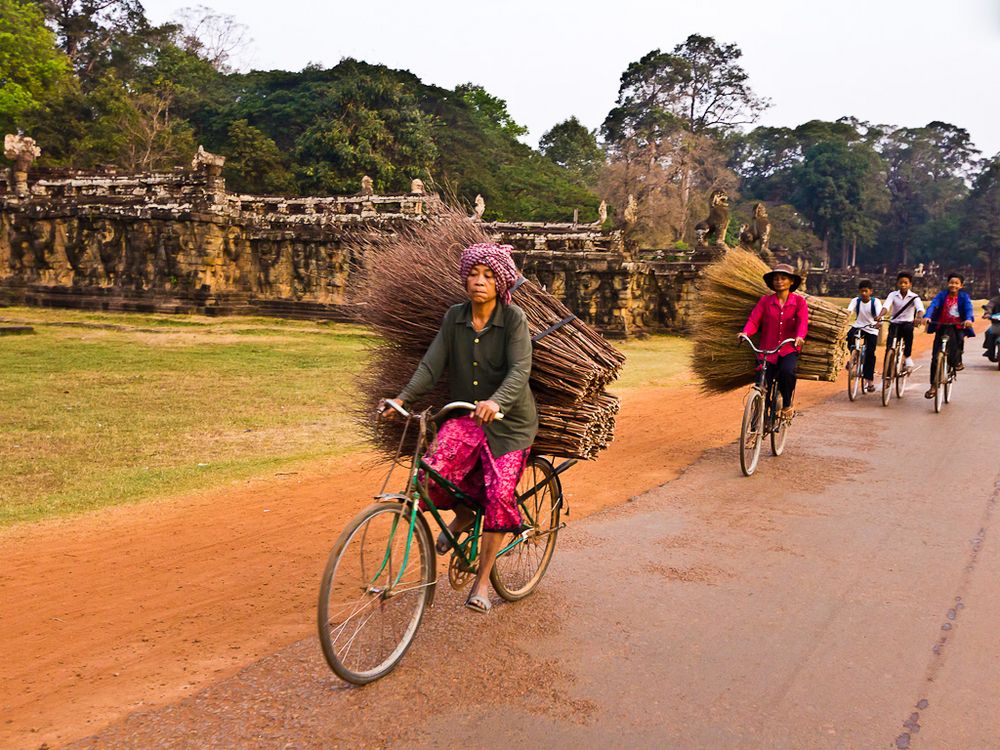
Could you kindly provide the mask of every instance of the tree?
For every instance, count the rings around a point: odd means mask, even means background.
[[[798,187],[794,196],[794,204],[809,217],[815,232],[822,240],[822,258],[829,265],[829,245],[831,238],[839,238],[842,243],[842,265],[846,266],[846,242],[859,237],[868,240],[874,232],[872,215],[877,211],[877,179],[880,160],[871,148],[861,143],[850,145],[843,141],[826,141],[815,145],[806,152],[803,164],[794,172]]]
[[[749,74],[737,63],[743,52],[734,44],[720,45],[711,37],[692,35],[670,53],[653,50],[638,61],[630,64],[622,76],[616,105],[607,116],[603,128],[607,141],[615,143],[637,138],[654,144],[678,128],[694,133],[724,133],[738,126],[753,123],[769,103],[754,94],[748,83]]]
[[[296,159],[300,164],[297,175],[300,188],[309,192],[332,194],[356,191],[364,174],[372,177],[377,190],[399,191],[407,188],[412,177],[428,179],[437,151],[431,133],[431,120],[421,111],[413,94],[399,81],[382,69],[375,69],[346,79],[329,91],[329,97],[324,103],[324,111],[295,142]]]
[[[172,110],[174,97],[169,87],[143,92],[133,93],[112,75],[108,74],[102,78],[91,97],[92,106],[100,113],[88,131],[83,148],[88,163],[114,163],[130,171],[154,171],[188,163],[195,150],[194,134],[189,124],[184,120],[175,116]]]
[[[470,83],[458,85],[455,91],[467,105],[489,125],[514,138],[518,138],[528,133],[528,129],[515,121],[508,111],[506,101],[490,94],[481,86]]]
[[[252,41],[247,26],[238,22],[234,16],[227,14],[220,14],[203,5],[181,9],[178,13],[180,31],[178,35],[179,46],[209,63],[217,72],[230,73],[238,66],[233,64],[248,47]]]
[[[123,39],[130,41],[145,38],[153,29],[147,20],[140,0],[37,0],[47,18],[55,28],[60,47],[65,52],[85,87],[92,81],[96,81],[102,72],[101,66],[110,62],[115,45]]]
[[[982,170],[976,177],[966,203],[962,228],[962,243],[964,251],[976,253],[986,263],[991,293],[1000,286],[1000,153],[987,162]]]
[[[885,227],[884,238],[896,260],[904,266],[909,262],[913,243],[920,227],[925,223],[942,219],[959,205],[968,192],[967,181],[972,172],[979,151],[973,146],[967,130],[937,120],[921,128],[901,128],[886,134],[881,151],[888,165],[887,185],[891,195],[890,213]]]
[[[593,182],[604,161],[604,154],[597,142],[596,131],[588,130],[575,116],[554,126],[541,137],[539,144],[541,152],[557,164],[575,175],[580,184],[587,185]]]
[[[275,142],[259,129],[250,125],[244,118],[230,123],[226,148],[223,152],[227,157],[225,172],[228,187],[235,192],[274,194],[285,194],[295,191],[294,181],[283,161],[282,155]]]
[[[670,53],[653,50],[638,61],[631,63],[621,77],[616,106],[608,113],[601,130],[614,157],[661,162],[665,169],[677,172],[680,207],[680,237],[686,234],[696,180],[694,154],[712,152],[705,148],[705,139],[719,138],[741,125],[752,123],[768,105],[767,101],[756,96],[748,84],[748,73],[737,63],[742,54],[736,44],[719,45],[712,37],[692,35]]]
[[[18,0],[0,0],[0,127],[3,133],[16,132],[26,124],[25,116],[36,110],[43,109],[72,87],[69,60],[56,48],[54,34],[45,27],[43,14],[36,5]]]

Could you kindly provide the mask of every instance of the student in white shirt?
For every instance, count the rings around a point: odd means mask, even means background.
[[[882,316],[888,319],[890,324],[887,342],[886,346],[887,350],[893,346],[896,336],[901,336],[904,344],[905,365],[909,369],[913,369],[912,351],[914,323],[922,318],[925,309],[922,300],[912,289],[912,275],[906,271],[897,274],[897,289],[888,295],[885,301]]]
[[[858,329],[862,331],[865,343],[865,356],[863,364],[863,373],[864,387],[867,392],[875,392],[874,378],[879,320],[883,307],[882,302],[873,296],[873,283],[867,279],[861,279],[858,284],[859,296],[852,299],[847,308],[850,313],[854,313],[855,320],[847,334],[848,346],[853,351],[855,344],[855,336]]]

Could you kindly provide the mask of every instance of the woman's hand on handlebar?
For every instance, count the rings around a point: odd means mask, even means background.
[[[385,399],[383,403],[384,407],[379,416],[384,419],[394,419],[398,416],[400,416],[399,412],[388,404],[393,403],[403,409],[404,404],[403,400],[398,397],[394,399]]]
[[[490,400],[484,400],[477,403],[474,414],[477,424],[481,426],[493,422],[500,410],[500,405],[494,401]]]
[[[802,348],[806,340],[802,337],[797,337],[795,340],[794,346],[798,349]]]

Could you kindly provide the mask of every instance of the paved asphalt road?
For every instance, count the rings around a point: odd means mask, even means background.
[[[298,643],[178,705],[138,714],[76,745],[80,747],[247,747],[302,748],[351,746],[525,748],[997,748],[1000,713],[1000,530],[997,525],[1000,372],[983,361],[973,340],[952,402],[937,416],[923,396],[926,361],[907,396],[883,409],[876,393],[849,404],[844,394],[799,416],[782,458],[764,457],[754,478],[741,477],[734,445],[707,454],[678,479],[605,513],[568,525],[540,592],[516,605],[499,605],[485,618],[464,611],[459,596],[444,589],[402,666],[389,677],[365,689],[345,688],[326,670],[313,640]]]

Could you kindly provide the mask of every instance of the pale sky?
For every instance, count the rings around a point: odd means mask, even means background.
[[[148,14],[155,23],[173,19],[180,8],[200,3],[245,23],[253,40],[248,59],[253,68],[299,70],[310,62],[330,67],[346,56],[408,70],[426,82],[449,88],[470,81],[505,99],[515,120],[531,129],[526,140],[534,146],[546,129],[575,114],[588,128],[598,128],[616,99],[619,77],[628,65],[653,49],[670,50],[693,32],[714,37],[721,43],[735,42],[744,53],[741,61],[757,94],[771,99],[774,105],[761,117],[760,124],[795,126],[811,119],[832,120],[847,114],[878,123],[917,127],[939,119],[966,128],[985,156],[1000,153],[1000,3],[995,0],[683,0],[560,3],[518,0],[383,2],[280,0],[144,0]]]

